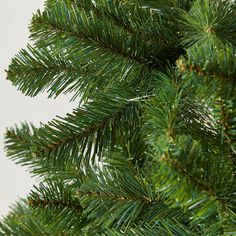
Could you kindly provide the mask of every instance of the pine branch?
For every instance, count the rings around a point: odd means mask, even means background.
[[[150,224],[146,224],[143,226],[137,226],[127,231],[121,231],[109,229],[102,234],[102,236],[123,236],[124,234],[128,236],[137,236],[135,235],[144,236],[163,235],[163,236],[176,235],[180,236],[197,235],[190,229],[175,220],[168,220],[162,219],[157,222],[156,222],[154,226],[148,225]]]
[[[109,167],[105,165],[102,169],[92,173],[91,172],[86,174],[85,182],[78,191],[77,194],[84,209],[84,213],[87,214],[88,218],[94,220],[94,225],[100,225],[103,227],[113,227],[122,229],[126,232],[135,222],[142,225],[142,222],[156,222],[161,219],[177,219],[181,222],[186,220],[184,213],[177,208],[170,209],[164,204],[164,200],[158,197],[152,189],[152,185],[139,175],[135,175],[135,172],[126,165],[120,166],[114,169],[114,165]]]
[[[145,80],[152,82],[152,78],[156,76],[156,71],[149,67],[149,62],[143,62],[146,60],[142,55],[143,63],[137,59],[132,59],[134,54],[138,56],[144,53],[154,51],[149,49],[153,44],[143,47],[141,42],[136,36],[129,39],[119,29],[115,30],[113,26],[107,23],[102,23],[93,19],[92,15],[87,16],[83,9],[79,11],[75,9],[71,10],[67,9],[66,5],[58,5],[55,9],[36,15],[33,20],[32,27],[32,37],[40,41],[36,42],[39,48],[33,48],[29,46],[28,51],[22,50],[16,58],[14,58],[8,72],[8,79],[27,95],[34,96],[46,89],[49,93],[49,97],[58,95],[63,92],[66,93],[71,92],[75,93],[72,99],[82,95],[82,100],[88,100],[94,92],[105,90],[114,83],[122,81],[130,81],[130,86],[136,85],[135,89],[139,86],[143,86]],[[71,24],[71,28],[67,27],[66,22],[57,17],[58,14],[69,15],[74,24]],[[127,38],[129,45],[123,43],[123,38]],[[107,31],[102,33],[101,26]],[[115,40],[119,34],[120,41]],[[100,45],[107,42],[110,45]],[[153,54],[159,54],[156,50]],[[157,50],[163,48],[158,46]],[[134,48],[134,52],[129,51]],[[168,59],[160,60],[164,62]],[[91,23],[88,27],[88,21]],[[59,39],[60,43],[56,43]],[[170,55],[170,52],[165,55]],[[149,84],[145,82],[146,86]]]
[[[16,160],[18,164],[29,165],[29,164],[33,165],[36,163],[31,159],[33,150],[32,145],[33,144],[32,137],[35,133],[36,129],[32,124],[22,123],[23,124],[19,127],[15,126],[15,128],[7,129],[5,136],[6,136],[5,143],[5,150],[7,151],[7,155],[11,157],[15,162]]]
[[[215,217],[219,214],[226,214],[233,205],[231,200],[235,192],[235,180],[233,166],[225,154],[225,149],[220,142],[220,132],[216,125],[214,118],[210,116],[211,110],[201,105],[198,108],[198,100],[203,102],[202,97],[198,95],[197,91],[192,91],[192,83],[190,87],[188,80],[181,81],[168,79],[167,75],[163,75],[160,88],[156,93],[156,96],[149,101],[147,109],[148,116],[147,129],[149,130],[148,141],[153,148],[150,152],[154,159],[156,157],[158,162],[165,162],[157,165],[152,173],[157,183],[157,187],[161,189],[165,195],[173,199],[172,205],[176,206],[176,204],[194,211],[194,218],[195,222]],[[193,145],[188,139],[184,140],[184,133],[199,141],[199,145]],[[162,155],[162,153],[170,153],[170,159]],[[183,152],[175,147],[182,147]],[[204,140],[207,133],[208,140]],[[212,101],[208,101],[210,105]]]
[[[188,60],[182,58],[177,61],[177,66],[181,75],[186,74],[190,75],[194,74],[199,77],[210,80],[214,79],[218,79],[222,80],[222,83],[229,83],[230,81],[234,82],[234,78],[236,74],[235,53],[235,48],[229,45],[225,45],[224,47],[217,47],[210,43],[211,44],[203,44],[199,47],[200,46],[195,46],[187,50],[187,54]]]
[[[39,92],[43,92],[46,89],[49,93],[49,97],[56,96],[63,92],[66,93],[70,91],[75,91],[75,97],[79,95],[83,92],[86,93],[89,89],[92,91],[91,84],[85,84],[93,78],[93,83],[99,79],[94,76],[97,70],[95,65],[85,64],[78,63],[76,59],[76,55],[66,55],[58,54],[54,55],[52,51],[46,48],[36,49],[28,45],[28,50],[21,50],[19,54],[13,59],[11,64],[7,72],[8,76],[6,77],[25,94],[31,96],[36,96]]]
[[[218,0],[214,1],[208,0],[204,1],[198,0],[194,2],[194,3],[190,11],[186,13],[186,12],[183,13],[182,20],[179,21],[182,26],[183,44],[188,47],[193,45],[197,43],[197,45],[201,45],[201,43],[205,43],[213,40],[216,45],[222,45],[228,43],[235,45],[236,22],[235,18],[234,3],[231,1],[226,1]]]
[[[148,8],[139,3],[141,1],[117,1],[117,0],[109,2],[102,0],[98,0],[94,2],[90,0],[87,1],[83,0],[81,1],[71,0],[67,2],[68,6],[83,9],[88,12],[93,11],[96,16],[100,19],[107,20],[112,24],[120,27],[124,29],[127,33],[136,35],[136,37],[142,37],[144,41],[149,42],[147,41],[155,40],[155,43],[158,39],[170,41],[174,41],[173,37],[177,38],[176,32],[173,27],[173,22],[175,22],[176,18],[172,18],[172,14],[175,15],[179,14],[173,3],[168,3],[168,7],[166,1],[157,3],[158,9],[157,11],[153,11],[153,9]],[[63,3],[63,0],[60,1],[50,0],[46,3],[46,9],[52,9],[55,5],[59,3]]]
[[[55,234],[49,230],[32,216],[32,211],[27,207],[25,199],[20,201],[11,207],[11,211],[8,216],[7,216],[3,219],[2,224],[0,221],[0,235],[22,236],[33,236],[38,235],[53,236],[51,235],[58,236],[66,236],[63,234],[59,234],[61,233]]]
[[[159,79],[154,92],[154,96],[148,100],[147,106],[144,107],[147,111],[146,118],[147,120],[145,128],[150,135],[149,137],[154,140],[164,135],[171,142],[173,141],[176,135],[181,134],[192,135],[194,138],[213,143],[216,145],[220,145],[220,136],[218,131],[215,127],[215,123],[211,116],[212,111],[206,102],[205,97],[199,96],[198,90],[196,89],[195,84],[187,79],[183,80],[179,80],[175,71],[167,74],[159,73]],[[205,136],[207,133],[208,140],[205,140]]]
[[[43,40],[43,35],[47,36],[49,31],[65,35],[86,43],[93,47],[101,48],[106,51],[110,54],[129,60],[135,64],[149,64],[149,62],[141,59],[139,55],[143,49],[139,47],[139,51],[136,51],[136,56],[131,50],[136,43],[131,41],[127,35],[119,29],[112,25],[106,24],[102,24],[102,22],[95,20],[91,12],[88,16],[84,10],[73,9],[71,12],[64,4],[59,6],[57,5],[52,9],[50,11],[46,11],[42,13],[38,12],[38,14],[33,17],[31,29],[31,38],[36,39]],[[72,22],[69,26],[63,18],[58,18],[58,15],[66,15],[71,18],[67,19]],[[130,45],[122,45],[125,38],[127,42],[130,42]],[[39,45],[40,40],[35,42]],[[117,42],[117,38],[121,40]],[[47,40],[47,44],[51,41]]]
[[[173,206],[181,204],[183,207],[194,211],[194,217],[192,217],[195,223],[200,221],[200,222],[207,218],[213,218],[219,215],[223,218],[221,221],[222,226],[225,220],[226,220],[225,215],[230,213],[230,208],[234,209],[234,205],[232,202],[233,195],[235,194],[235,178],[233,172],[233,168],[228,163],[224,163],[225,159],[219,156],[216,160],[216,150],[212,154],[208,151],[208,157],[206,152],[200,150],[199,145],[187,144],[186,140],[182,138],[183,143],[175,142],[174,145],[170,145],[168,154],[164,154],[159,158],[160,164],[159,169],[155,176],[155,179],[162,178],[162,182],[158,183],[158,187],[162,189],[161,191],[168,197],[173,198]],[[176,150],[175,146],[182,147],[182,151]],[[187,146],[182,145],[184,142]],[[204,170],[200,167],[204,166]]]
[[[41,183],[38,188],[35,185],[35,191],[32,191],[28,199],[28,203],[32,210],[35,217],[37,221],[42,222],[46,227],[54,232],[60,232],[64,233],[69,232],[75,233],[80,231],[82,226],[87,224],[88,222],[83,215],[83,210],[78,200],[74,196],[73,190],[70,186],[59,179],[55,182],[48,179],[45,183]]]
[[[221,134],[221,140],[222,144],[227,143],[230,149],[229,153],[228,151],[228,156],[231,161],[232,159],[233,165],[234,166],[236,166],[236,129],[235,131],[236,123],[235,113],[236,114],[235,106],[236,108],[235,101],[225,101],[219,98],[216,102],[214,112],[219,126],[220,124]]]
[[[160,6],[166,6],[164,7],[172,9],[175,8],[179,8],[187,11],[191,8],[192,4],[195,1],[191,0],[162,0],[158,1],[152,0],[139,0],[137,1],[145,7],[147,7],[154,10],[159,10]]]
[[[7,72],[9,80],[26,95],[35,96],[41,92],[47,91],[50,97],[56,97],[63,93],[72,93],[72,99],[80,98],[79,107],[65,117],[58,117],[47,124],[43,124],[38,128],[26,123],[6,130],[6,150],[9,157],[18,163],[29,166],[32,173],[40,178],[41,184],[32,191],[28,199],[29,209],[24,203],[16,205],[12,213],[0,223],[0,235],[32,236],[39,235],[71,236],[76,235],[119,236],[186,235],[234,235],[236,219],[236,174],[235,170],[236,154],[236,103],[235,86],[236,2],[223,0],[161,0],[157,1],[147,0],[45,0],[45,10],[34,15],[30,28],[34,46],[28,46],[27,50],[22,50],[13,60]]]
[[[19,128],[19,134],[15,134],[14,130],[6,135],[8,145],[7,148],[9,156],[23,164],[32,165],[33,172],[38,173],[45,173],[52,168],[51,174],[55,169],[59,173],[64,170],[68,170],[72,176],[82,161],[86,163],[95,162],[95,159],[102,157],[104,151],[112,152],[114,145],[120,145],[123,137],[132,130],[134,130],[140,126],[140,121],[139,116],[141,109],[138,102],[129,102],[127,98],[133,97],[131,94],[123,89],[118,89],[114,94],[97,96],[95,101],[91,102],[84,107],[77,109],[74,113],[69,115],[65,118],[56,119],[40,128],[35,131],[34,135],[29,136],[31,148],[31,154],[25,157],[24,154],[29,152],[28,146],[25,147],[25,144],[17,141],[22,134]],[[141,158],[142,152],[146,150],[140,150],[140,156],[136,156],[132,155],[132,158]],[[116,96],[122,90],[122,97]],[[14,145],[18,142],[19,149],[15,150],[17,146]],[[15,136],[11,137],[13,133]]]
[[[130,13],[128,15],[126,9],[123,14],[121,9],[125,9],[125,5],[115,4],[115,9],[110,6],[102,5],[101,10],[105,9],[105,11],[120,12],[123,17],[128,17],[128,21],[133,28],[139,28],[135,24],[141,25],[139,32],[132,33],[118,26],[116,22],[112,22],[105,16],[97,16],[96,11],[86,11],[86,8],[75,6],[69,6],[60,1],[41,14],[40,12],[33,17],[31,28],[31,37],[35,40],[37,45],[41,45],[46,43],[52,45],[54,35],[52,35],[53,30],[56,34],[64,35],[66,48],[71,43],[70,40],[66,40],[66,35],[69,38],[73,37],[82,42],[101,48],[110,53],[132,61],[136,64],[144,65],[150,69],[159,69],[163,66],[168,65],[168,61],[174,62],[179,56],[178,55],[181,49],[175,45],[177,38],[175,35],[177,31],[174,29],[170,32],[167,40],[159,39],[167,32],[167,28],[173,27],[173,23],[169,26],[165,26],[165,24],[169,24],[171,21],[168,14],[163,13],[163,20],[162,18],[162,14],[147,12],[142,8],[140,8],[141,13],[134,12],[135,19],[129,19]],[[155,41],[148,39],[143,39],[141,35],[146,31],[147,28],[149,36],[154,30]],[[58,18],[58,15],[64,15],[69,18],[65,21],[62,17]],[[137,22],[137,18],[142,16],[145,18]],[[67,21],[73,22],[68,26]],[[139,8],[132,10],[130,11],[138,11]],[[99,3],[95,8],[99,8]],[[120,15],[118,19],[123,19]],[[80,5],[84,3],[77,3]],[[45,41],[45,37],[48,39]]]
[[[158,11],[152,11],[151,9],[145,8],[141,5],[130,2],[124,1],[116,1],[108,2],[103,0],[94,2],[90,1],[79,1],[72,0],[71,2],[76,6],[81,7],[87,10],[93,10],[97,17],[101,18],[105,18],[113,24],[123,28],[126,31],[131,34],[135,34],[137,38],[140,37],[146,42],[155,41],[159,40],[159,44],[162,41],[168,42],[173,40],[173,36],[177,41],[178,39],[176,33],[173,29],[172,25],[175,20],[174,17],[171,25],[169,19],[170,21],[171,14],[167,10],[166,4],[159,4],[159,8]],[[174,13],[178,14],[177,8]]]
[[[49,157],[55,158],[58,160],[65,154],[62,152],[68,150],[69,145],[71,148],[71,156],[68,152],[66,159],[70,159],[71,157],[78,159],[80,155],[87,158],[91,157],[94,163],[96,154],[101,157],[103,148],[108,148],[108,151],[116,142],[116,134],[123,132],[126,125],[135,124],[136,116],[138,109],[136,105],[129,102],[123,98],[118,99],[111,96],[103,96],[98,100],[93,102],[86,106],[87,110],[79,109],[75,111],[74,115],[68,115],[67,119],[55,120],[39,130],[37,138],[38,140],[40,150]]]
[[[108,228],[115,226],[120,227],[126,232],[134,232],[128,229],[133,227],[134,222],[144,224],[141,222],[149,222],[155,225],[155,229],[160,231],[167,232],[175,230],[175,232],[191,232],[191,227],[186,225],[187,216],[180,209],[176,208],[168,209],[167,205],[165,205],[164,200],[157,196],[151,188],[152,184],[148,183],[146,180],[124,164],[118,168],[112,166],[104,165],[103,169],[89,170],[87,169],[82,181],[82,185],[69,185],[62,182],[49,180],[44,184],[42,184],[33,191],[28,199],[30,206],[33,207],[33,215],[37,221],[41,222],[55,232],[60,232],[60,228],[64,230],[62,232],[80,233],[91,232],[89,225],[97,226],[94,229],[95,233],[97,228],[98,232],[109,232]],[[76,228],[70,228],[73,221],[76,221]],[[177,228],[171,228],[172,222]],[[54,220],[51,220],[52,216]]]
[[[142,68],[135,67],[124,61],[119,61],[118,66],[116,58],[112,63],[110,58],[94,62],[84,55],[83,49],[70,52],[70,54],[64,53],[56,53],[54,49],[46,47],[38,49],[28,46],[28,50],[23,50],[13,59],[8,71],[8,79],[24,93],[31,96],[35,96],[46,89],[49,93],[49,97],[55,96],[55,97],[63,93],[73,92],[74,94],[73,99],[81,95],[81,100],[88,100],[94,92],[98,92],[105,91],[115,83],[126,80],[131,82],[127,85],[136,88],[141,84],[144,79],[149,79],[151,84],[151,78],[155,75]],[[126,73],[121,75],[122,72]],[[110,75],[112,73],[112,78]]]
[[[60,176],[62,179],[67,180],[77,178],[79,175],[78,171],[78,167],[74,166],[57,166],[53,165],[53,163],[48,160],[48,164],[39,157],[35,155],[36,150],[34,144],[34,138],[37,134],[37,128],[30,124],[24,123],[20,126],[16,126],[15,128],[8,129],[5,135],[5,149],[8,157],[9,157],[18,164],[28,167],[33,176],[38,178],[41,177],[45,178],[46,177],[54,178]]]

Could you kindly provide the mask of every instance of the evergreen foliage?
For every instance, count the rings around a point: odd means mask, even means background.
[[[236,235],[236,89],[235,85],[236,67],[236,5],[234,1],[216,0],[167,0],[163,1],[131,0],[46,0],[44,12],[39,11],[34,15],[30,27],[32,45],[22,50],[13,59],[7,72],[7,79],[27,96],[34,96],[46,91],[49,97],[56,97],[62,94],[70,94],[72,99],[78,101],[78,107],[64,117],[58,117],[47,124],[42,124],[39,128],[27,123],[7,129],[5,142],[7,155],[17,163],[28,166],[31,173],[39,178],[40,184],[34,188],[26,199],[21,200],[13,206],[11,212],[0,224],[0,235],[32,236],[39,235],[81,235],[88,236],[95,235],[108,236],[199,235],[209,236],[226,235]]]

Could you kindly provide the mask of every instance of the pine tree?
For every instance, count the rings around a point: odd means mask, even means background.
[[[200,235],[208,236],[223,235],[236,235],[236,90],[235,86],[236,70],[236,5],[234,1],[218,0],[160,0],[156,1],[124,0],[46,0],[44,12],[38,11],[33,17],[30,27],[32,44],[20,52],[12,61],[7,72],[7,79],[26,95],[32,97],[46,91],[51,99],[63,94],[69,94],[72,100],[78,101],[78,107],[64,118],[58,117],[47,124],[43,124],[39,127],[26,123],[7,129],[5,142],[8,156],[17,163],[28,166],[31,173],[39,178],[40,184],[33,189],[27,198],[20,201],[13,206],[11,212],[0,224],[0,235],[32,236],[39,235],[94,235],[109,236]]]

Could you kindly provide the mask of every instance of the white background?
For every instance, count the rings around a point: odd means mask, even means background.
[[[76,105],[75,103],[69,103],[69,98],[64,96],[59,97],[56,100],[48,99],[46,94],[42,94],[34,98],[26,97],[6,80],[6,74],[4,71],[8,66],[12,58],[22,48],[26,48],[26,46],[29,41],[29,33],[28,26],[33,13],[35,13],[38,8],[43,9],[43,0],[2,0],[0,6],[0,74],[0,220],[9,210],[9,206],[13,204],[19,197],[23,197],[27,195],[35,182],[25,170],[23,167],[16,165],[5,156],[3,148],[3,137],[6,127],[10,127],[16,124],[20,124],[20,121],[30,121],[37,125],[41,122],[47,122],[57,115],[64,116],[67,112],[71,112]]]

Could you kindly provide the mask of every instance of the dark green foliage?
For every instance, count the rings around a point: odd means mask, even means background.
[[[234,1],[186,0],[147,1],[135,0],[46,0],[44,12],[38,11],[33,17],[30,27],[32,43],[26,50],[21,50],[9,66],[7,78],[26,95],[35,96],[41,92],[47,91],[50,97],[56,97],[64,93],[72,93],[72,99],[78,99],[78,107],[64,118],[58,117],[47,124],[37,127],[24,123],[20,126],[8,129],[6,133],[6,152],[11,159],[22,165],[27,165],[31,173],[39,178],[40,184],[34,188],[27,198],[16,204],[9,215],[0,223],[0,235],[63,235],[106,236],[201,235],[213,236],[222,235],[236,235],[236,91],[235,87],[236,65],[235,61],[236,43],[236,6]]]
[[[213,3],[211,0],[207,0],[203,1],[199,0],[194,3],[192,8],[188,12],[183,14],[183,22],[182,20],[184,31],[182,32],[183,38],[183,42],[187,44],[188,46],[196,43],[199,44],[204,43],[210,41],[214,41],[216,45],[218,44],[220,45],[224,43],[231,43],[235,45],[236,35],[236,30],[235,7],[231,1],[217,0]]]
[[[12,207],[12,211],[5,220],[1,223],[0,224],[0,235],[9,235],[16,236],[20,235],[25,236],[36,236],[43,235],[47,236],[50,235],[54,235],[54,233],[48,229],[45,228],[43,224],[35,220],[35,219],[32,215],[32,210],[27,207],[27,202],[22,200],[21,202],[16,204]]]

